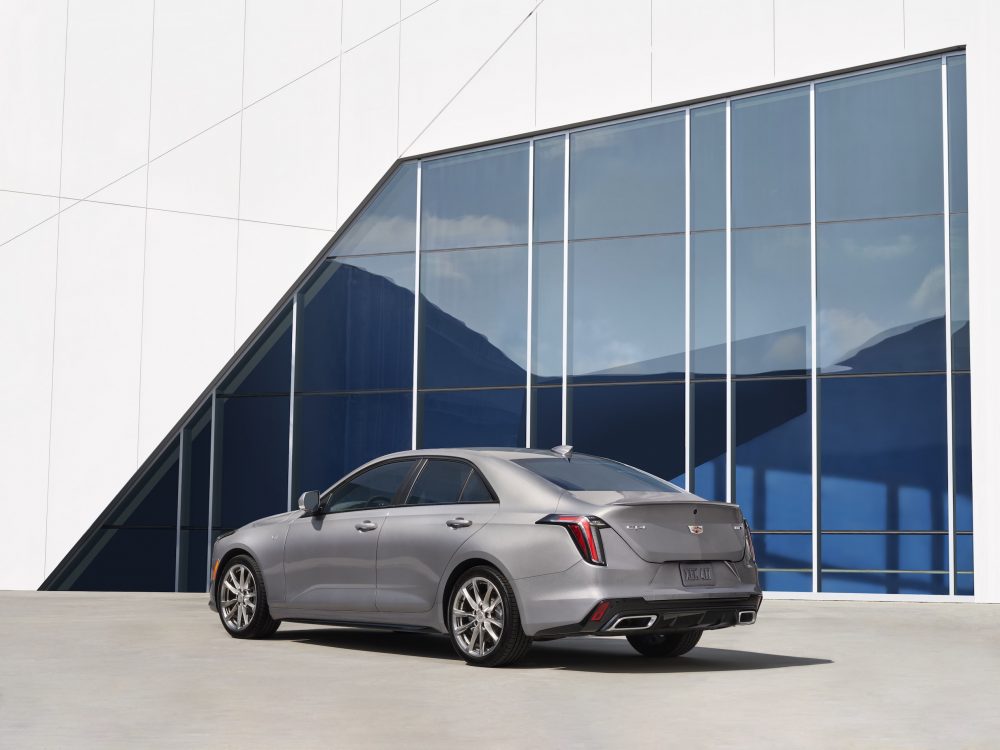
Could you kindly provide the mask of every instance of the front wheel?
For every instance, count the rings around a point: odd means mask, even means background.
[[[461,576],[452,589],[449,601],[449,631],[455,651],[471,665],[489,667],[508,665],[522,658],[530,646],[531,640],[522,630],[519,612],[512,588],[504,576],[492,567],[480,566],[471,569]]]
[[[235,638],[264,638],[270,636],[278,629],[280,622],[271,618],[268,608],[266,591],[262,575],[255,561],[247,555],[238,555],[227,562],[217,588],[217,602],[220,618],[227,632]]]
[[[677,657],[687,653],[695,647],[699,641],[703,631],[699,630],[693,630],[674,633],[652,634],[643,635],[639,634],[628,635],[627,640],[634,649],[644,656],[664,658]]]

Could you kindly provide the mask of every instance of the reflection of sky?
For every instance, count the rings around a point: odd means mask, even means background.
[[[818,229],[818,271],[819,359],[821,368],[829,369],[867,344],[874,343],[887,334],[899,333],[919,323],[944,316],[943,219],[933,216],[904,219],[857,222],[820,225]]]
[[[482,335],[520,367],[526,367],[527,267],[527,248],[513,247],[422,253],[421,258],[421,295],[428,301]]]
[[[372,202],[352,223],[350,228],[337,243],[335,253],[342,254],[401,251],[413,249],[415,240],[416,190],[416,164],[403,164],[390,179]]]

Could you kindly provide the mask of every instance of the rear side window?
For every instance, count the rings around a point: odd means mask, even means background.
[[[390,505],[400,486],[416,463],[416,460],[403,460],[380,465],[359,474],[333,490],[326,504],[326,512],[332,513],[371,508],[384,507]]]
[[[406,501],[406,505],[439,505],[443,504],[492,502],[493,498],[479,474],[471,465],[461,461],[442,459],[429,459],[415,481]]]
[[[527,469],[563,489],[573,491],[633,491],[680,492],[679,488],[667,481],[615,461],[587,456],[573,456],[570,460],[554,457],[515,459],[514,463]]]

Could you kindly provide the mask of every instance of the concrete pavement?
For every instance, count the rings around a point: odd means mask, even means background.
[[[227,636],[202,595],[0,592],[0,747],[220,747],[597,748],[733,747],[996,748],[1000,731],[1000,605],[765,601],[758,625],[709,633],[689,656],[663,662],[640,657],[621,639],[575,639],[537,644],[519,667],[495,670],[470,668],[454,655],[446,638],[285,624],[271,641],[237,641]]]

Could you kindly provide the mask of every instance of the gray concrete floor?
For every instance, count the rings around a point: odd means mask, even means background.
[[[437,747],[721,747],[996,748],[1000,738],[1000,605],[765,601],[758,625],[706,634],[698,648],[680,660],[658,661],[637,656],[623,639],[572,639],[536,645],[517,668],[491,670],[466,667],[443,637],[286,625],[268,642],[229,639],[201,595],[0,592],[0,747]]]

